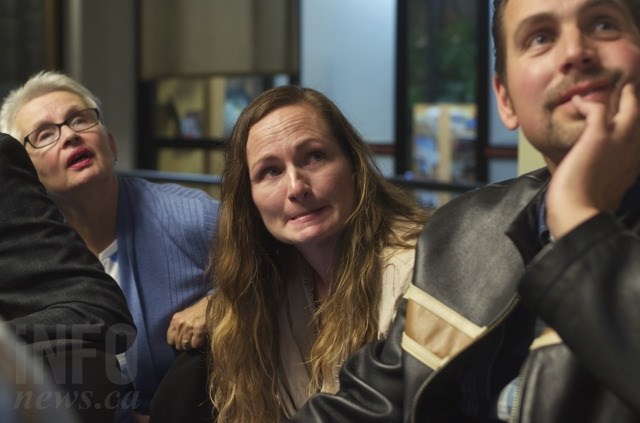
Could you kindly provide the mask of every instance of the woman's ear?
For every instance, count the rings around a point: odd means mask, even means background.
[[[508,129],[513,130],[518,128],[519,124],[516,113],[514,109],[506,86],[498,75],[494,73],[493,80],[493,89],[497,102],[498,112],[503,123]]]
[[[107,132],[107,136],[108,144],[112,153],[114,157],[114,160],[117,161],[117,154],[118,156],[117,148],[114,137],[113,136],[110,132]]]

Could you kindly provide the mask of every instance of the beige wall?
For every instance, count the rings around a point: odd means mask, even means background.
[[[118,149],[118,168],[129,169],[135,165],[135,141],[136,91],[135,44],[131,41],[136,39],[135,28],[135,2],[128,0],[89,1],[78,0],[67,0],[65,8],[65,18],[66,22],[64,36],[65,48],[64,71],[88,87],[102,102],[101,108],[106,126],[114,136]]]
[[[143,79],[171,76],[195,76],[231,73],[296,73],[298,69],[297,50],[297,2],[292,0],[244,0],[222,1],[200,0],[142,0],[141,5],[141,75]]]
[[[518,175],[546,166],[545,163],[540,153],[531,146],[531,145],[520,132],[518,143]]]

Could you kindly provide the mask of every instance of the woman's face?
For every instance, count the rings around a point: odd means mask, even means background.
[[[273,110],[250,128],[246,148],[252,198],[268,231],[281,242],[293,245],[304,254],[332,252],[336,241],[355,206],[355,181],[352,167],[321,115],[308,104],[296,104]]]
[[[25,147],[31,158],[42,182],[50,193],[56,197],[63,196],[105,177],[111,177],[115,171],[114,162],[116,151],[114,140],[101,123],[83,132],[76,132],[64,124],[60,129],[60,137],[58,141],[41,149],[34,149],[29,143]],[[36,98],[25,104],[16,115],[15,125],[19,133],[25,136],[43,125],[63,122],[74,113],[89,108],[78,95],[65,91],[55,91]]]

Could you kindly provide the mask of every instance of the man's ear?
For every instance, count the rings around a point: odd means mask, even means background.
[[[507,88],[500,77],[496,74],[493,75],[493,88],[497,103],[498,111],[501,119],[506,128],[510,130],[515,130],[519,125],[518,119],[512,104]]]

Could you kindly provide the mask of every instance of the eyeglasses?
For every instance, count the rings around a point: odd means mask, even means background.
[[[76,132],[82,132],[96,126],[100,121],[100,114],[98,109],[94,108],[89,108],[77,112],[71,115],[61,123],[55,124],[46,124],[34,130],[25,137],[23,143],[24,147],[28,142],[34,149],[39,149],[51,145],[59,140],[62,126],[66,125]]]

